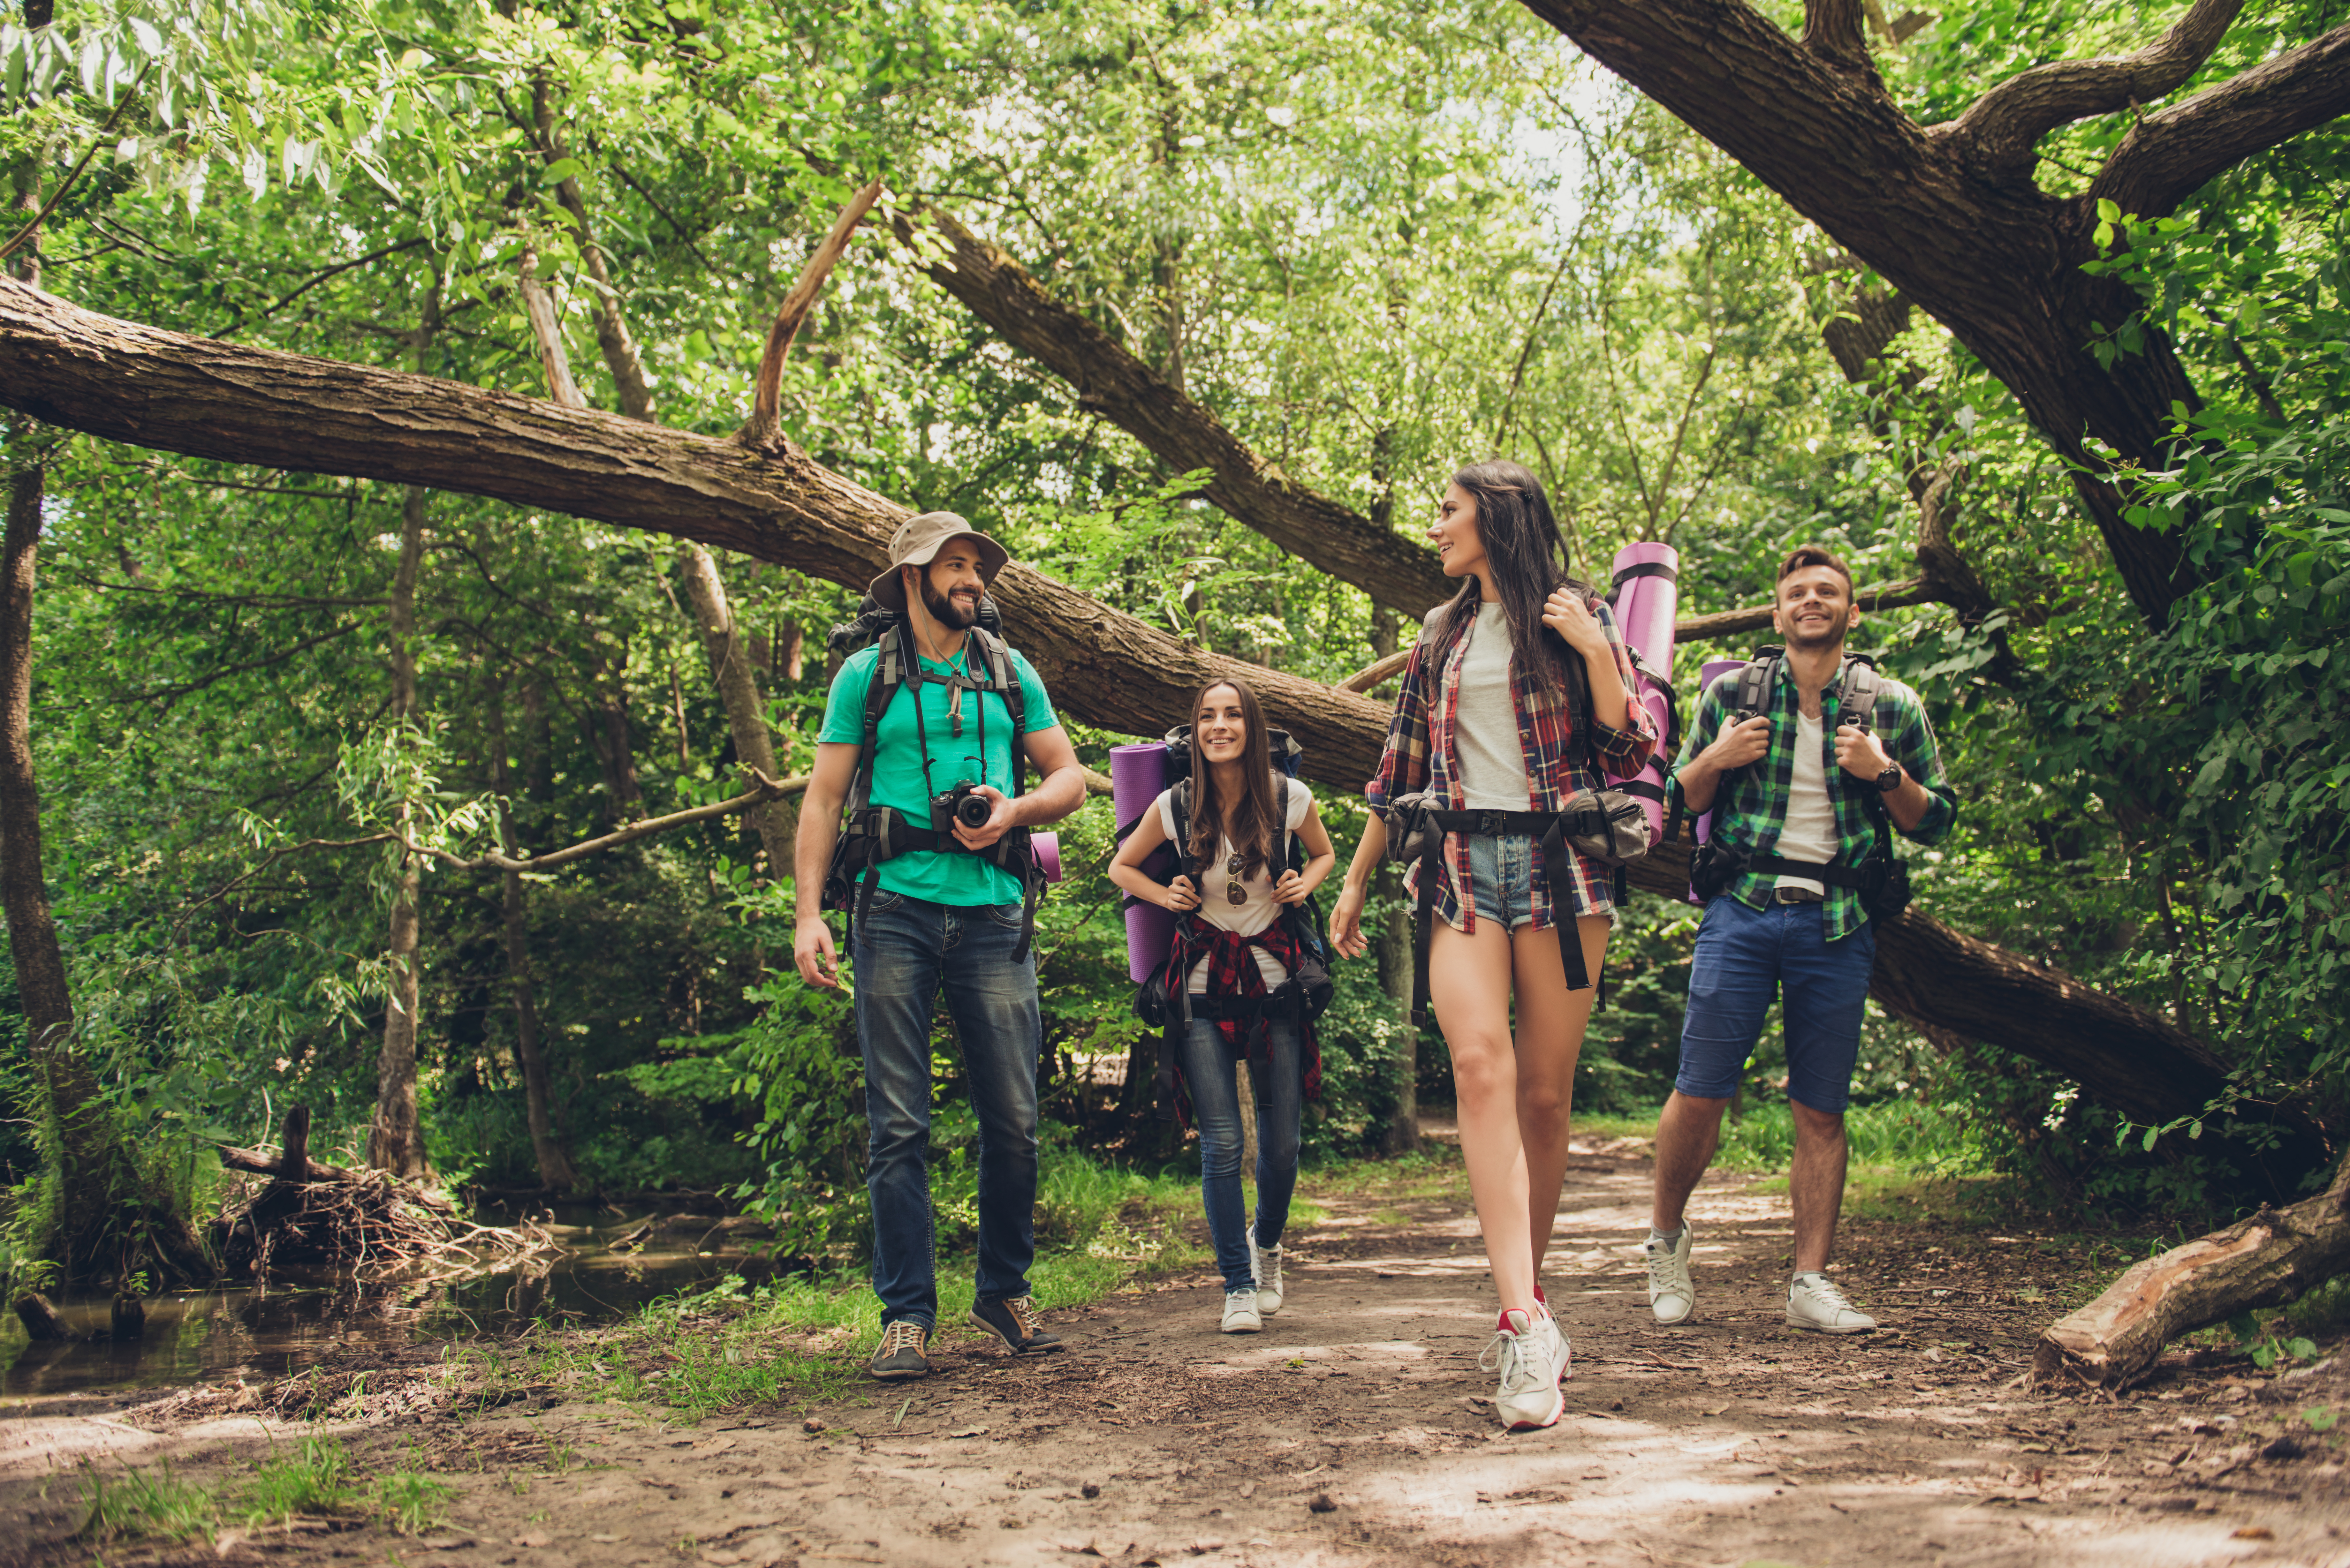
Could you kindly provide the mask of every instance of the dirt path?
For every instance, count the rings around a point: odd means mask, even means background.
[[[1586,1152],[1573,1169],[1548,1278],[1575,1355],[1565,1419],[1540,1434],[1499,1434],[1476,1362],[1492,1321],[1480,1242],[1454,1201],[1323,1197],[1326,1220],[1295,1234],[1291,1303],[1259,1337],[1220,1336],[1211,1282],[1167,1287],[1055,1317],[1068,1353],[1015,1361],[951,1337],[931,1380],[805,1412],[765,1409],[673,1428],[636,1408],[550,1398],[460,1420],[431,1395],[348,1433],[362,1466],[432,1462],[459,1490],[446,1525],[419,1542],[380,1529],[245,1542],[225,1554],[525,1568],[539,1564],[1051,1563],[1477,1564],[2067,1563],[2350,1563],[2350,1507],[2333,1434],[2314,1432],[2303,1412],[2350,1404],[2350,1379],[2331,1361],[2281,1380],[2223,1368],[2171,1372],[2123,1401],[2044,1397],[2019,1385],[2030,1340],[2078,1267],[2027,1233],[1984,1239],[1880,1221],[1849,1228],[1842,1277],[1890,1326],[1859,1340],[1796,1335],[1780,1322],[1789,1230],[1778,1197],[1718,1180],[1696,1204],[1699,1322],[1662,1331],[1648,1320],[1638,1262],[1648,1167],[1635,1149]],[[78,1445],[142,1466],[171,1454],[190,1472],[251,1450],[252,1417],[154,1430],[134,1412],[103,1426],[85,1417],[0,1422],[0,1561],[70,1561],[73,1488],[56,1474]],[[220,1563],[210,1546],[177,1560]]]

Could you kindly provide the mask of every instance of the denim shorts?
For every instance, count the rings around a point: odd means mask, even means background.
[[[1534,919],[1535,865],[1534,838],[1527,835],[1462,835],[1468,846],[1471,867],[1470,895],[1478,919],[1502,920],[1511,931],[1532,923]],[[1614,909],[1603,888],[1598,894],[1601,907],[1580,912],[1614,918]],[[1555,919],[1579,916],[1575,910],[1554,910]]]
[[[1761,1033],[1772,1002],[1783,994],[1789,1099],[1823,1112],[1840,1114],[1847,1104],[1871,978],[1877,935],[1873,921],[1833,942],[1823,940],[1823,906],[1817,903],[1775,904],[1759,911],[1725,894],[1708,903],[1696,944],[1675,1088],[1690,1097],[1721,1099],[1731,1096]]]

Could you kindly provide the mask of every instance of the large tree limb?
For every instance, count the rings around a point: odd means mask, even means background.
[[[927,275],[1014,347],[1072,385],[1085,408],[1097,411],[1179,472],[1208,470],[1213,476],[1205,497],[1221,510],[1321,570],[1360,588],[1378,603],[1418,616],[1449,597],[1458,585],[1447,579],[1434,553],[1287,478],[1248,448],[1208,409],[1195,401],[1079,312],[1058,301],[1004,250],[972,234],[950,215],[933,209],[920,216],[898,213],[892,223]],[[951,249],[943,260],[922,249],[919,226],[933,227]]]
[[[2252,153],[2350,112],[2350,24],[2346,24],[2137,123],[2108,160],[2089,191],[2087,199],[2110,198],[2126,213],[2154,215],[2167,213],[2207,182]]]
[[[887,566],[887,542],[909,510],[823,468],[788,440],[757,452],[728,441],[410,374],[206,340],[104,317],[14,282],[0,281],[0,405],[109,439],[222,461],[426,485],[685,538],[781,563],[846,586],[861,587]],[[993,585],[1014,637],[1055,689],[1055,705],[1089,723],[1131,734],[1157,733],[1213,673],[1243,674],[1307,750],[1311,776],[1356,788],[1376,768],[1387,708],[1320,683],[1197,649],[1015,562]]]
[[[2350,1162],[2345,1162],[2327,1192],[2281,1210],[2267,1208],[2241,1222],[2136,1264],[2101,1295],[2045,1330],[2036,1346],[2034,1372],[2040,1378],[2118,1387],[2136,1381],[2150,1368],[2169,1339],[2248,1311],[2289,1301],[2341,1273],[2350,1262]]]
[[[754,378],[753,406],[748,418],[733,438],[744,446],[760,447],[774,441],[780,432],[780,383],[783,365],[824,284],[845,252],[856,230],[882,193],[883,182],[877,179],[856,192],[814,252],[772,320]]]
[[[2028,180],[2034,169],[2036,143],[2050,130],[2082,119],[2150,103],[2178,88],[2210,57],[2241,8],[2243,0],[2199,0],[2156,43],[2127,56],[2054,61],[2028,69],[1988,90],[1957,119],[1936,130],[1964,148],[1978,169],[1996,184]]]

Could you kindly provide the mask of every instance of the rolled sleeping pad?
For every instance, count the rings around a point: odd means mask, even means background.
[[[1671,678],[1677,593],[1678,554],[1671,545],[1645,541],[1626,546],[1614,557],[1614,614],[1624,640],[1649,667]],[[1644,767],[1632,774],[1608,774],[1609,779],[1636,795],[1648,817],[1652,843],[1662,837],[1664,785],[1673,759],[1665,753],[1665,739],[1671,732],[1671,695],[1665,686],[1643,674],[1638,678],[1639,698],[1654,722],[1659,747]]]
[[[1057,831],[1033,831],[1030,836],[1030,846],[1035,860],[1046,884],[1056,884],[1063,879]]]
[[[1732,659],[1707,660],[1701,668],[1699,688],[1690,711],[1693,723],[1703,699],[1703,694],[1721,674],[1742,668],[1746,661]],[[1701,844],[1710,838],[1714,813],[1710,809],[1696,819],[1694,842]],[[1691,904],[1702,904],[1692,890],[1686,897]]]
[[[1163,742],[1114,746],[1109,753],[1114,814],[1121,843],[1169,784],[1169,748]],[[1168,954],[1174,936],[1175,916],[1166,909],[1136,900],[1125,909],[1131,980],[1139,985]],[[1171,880],[1177,863],[1171,847],[1163,846],[1144,863],[1144,870],[1161,881]]]

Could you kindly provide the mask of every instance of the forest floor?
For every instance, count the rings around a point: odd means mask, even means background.
[[[490,1370],[497,1358],[369,1354],[276,1387],[192,1390],[140,1407],[35,1411],[0,1421],[0,1564],[392,1563],[406,1568],[879,1563],[1586,1564],[2022,1564],[2350,1563],[2350,1499],[2333,1413],[2350,1406],[2350,1354],[2264,1373],[2239,1355],[2175,1355],[2147,1385],[2121,1397],[2037,1391],[2024,1380],[2033,1334],[2115,1272],[2083,1238],[2011,1225],[1995,1232],[1936,1205],[1856,1192],[1838,1276],[1887,1325],[1870,1336],[1823,1340],[1782,1325],[1789,1228],[1777,1184],[1719,1173],[1696,1201],[1697,1321],[1668,1331],[1648,1317],[1639,1260],[1649,1168],[1642,1144],[1624,1138],[1577,1153],[1547,1274],[1575,1354],[1565,1419],[1540,1433],[1501,1433],[1478,1365],[1494,1309],[1455,1163],[1308,1187],[1316,1219],[1293,1230],[1290,1302],[1260,1336],[1220,1336],[1216,1285],[1198,1272],[1052,1315],[1067,1352],[1015,1360],[958,1327],[935,1348],[936,1375],[910,1386],[834,1380],[814,1396],[688,1418],[649,1395],[671,1354],[658,1337],[586,1329],[556,1336],[627,1348],[632,1398],[543,1353],[536,1382]],[[395,1532],[380,1508],[194,1536],[189,1543],[73,1541],[98,1475],[112,1489],[221,1486],[322,1432],[432,1520],[418,1534]],[[767,1335],[765,1352],[847,1355],[837,1331]]]

